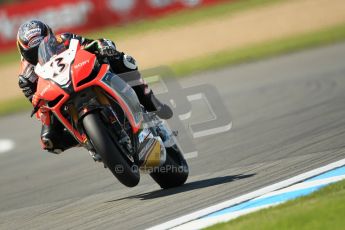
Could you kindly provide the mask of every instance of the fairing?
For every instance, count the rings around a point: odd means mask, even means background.
[[[81,142],[85,141],[86,137],[78,132],[72,125],[70,121],[63,116],[61,111],[67,101],[69,101],[71,94],[77,93],[90,87],[101,87],[106,93],[117,101],[124,111],[132,127],[134,134],[140,129],[143,118],[139,101],[133,89],[116,75],[110,72],[108,64],[99,65],[95,55],[88,52],[80,48],[79,40],[73,39],[71,40],[69,48],[65,51],[61,47],[55,50],[52,46],[56,45],[56,39],[48,36],[41,44],[39,50],[39,55],[40,63],[36,66],[35,71],[40,77],[36,94],[38,97],[47,103],[46,108],[52,111],[70,132]],[[48,103],[60,97],[59,101],[48,107]]]
[[[101,80],[104,85],[109,88],[117,94],[117,98],[118,102],[123,102],[123,104],[120,104],[122,108],[126,108],[130,111],[127,111],[128,113],[133,114],[133,122],[135,127],[139,127],[143,119],[142,109],[141,108],[139,100],[134,90],[125,82],[119,77],[116,75],[112,73],[108,72]]]
[[[71,73],[72,73],[73,83],[74,89],[76,89],[84,79],[86,79],[92,72],[95,66],[96,60],[96,56],[93,54],[84,50],[79,50],[76,54],[73,65]]]
[[[58,85],[51,81],[43,79],[38,80],[37,91],[38,92],[40,93],[38,95],[40,99],[42,99],[46,101],[51,101],[55,100],[58,96],[67,94],[58,86]]]
[[[54,56],[58,55],[63,52],[67,50],[63,43],[59,43],[56,38],[53,34],[49,34],[48,36],[44,38],[44,39],[40,44],[38,51],[38,63],[41,65],[43,65],[51,60]]]

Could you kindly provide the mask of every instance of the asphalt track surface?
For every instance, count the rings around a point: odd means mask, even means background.
[[[184,87],[205,83],[213,84],[218,90],[227,109],[231,114],[233,125],[231,130],[225,133],[196,139],[198,157],[189,159],[190,176],[185,186],[163,191],[146,175],[142,176],[140,184],[134,188],[127,188],[116,181],[109,172],[93,161],[85,150],[77,149],[67,151],[61,155],[57,156],[41,151],[38,140],[39,132],[39,122],[29,118],[28,113],[5,117],[0,119],[0,139],[11,139],[15,141],[15,149],[0,154],[0,229],[143,229],[260,188],[341,159],[345,157],[345,43],[330,46],[212,72],[206,72],[181,81]]]

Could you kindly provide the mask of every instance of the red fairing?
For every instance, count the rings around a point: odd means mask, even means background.
[[[91,81],[87,83],[80,86],[75,86],[78,84],[74,82],[73,81],[74,89],[76,92],[80,91],[92,86],[98,86],[102,88],[119,103],[124,110],[128,118],[134,133],[137,133],[141,126],[141,122],[137,123],[136,123],[132,113],[130,111],[126,103],[121,96],[117,94],[117,92],[110,88],[105,84],[101,81],[101,80],[109,70],[109,66],[104,64],[101,67],[99,72],[95,78]],[[78,78],[78,76],[74,77],[71,78]]]
[[[44,100],[47,101],[51,101],[57,98],[58,96],[63,95],[67,95],[57,84],[52,81],[43,79],[44,78],[39,78],[38,84],[37,86],[37,90],[39,98]]]
[[[96,60],[96,56],[93,54],[84,50],[81,49],[77,51],[77,52],[74,63],[71,70],[72,76],[72,80],[74,89],[77,89],[77,85],[83,80],[90,75],[93,69]]]
[[[53,81],[42,79],[44,78],[39,78],[37,90],[37,96],[41,99],[47,101],[51,101],[57,98],[58,96],[63,95],[63,97],[54,107],[50,108],[49,108],[45,106],[41,107],[38,113],[37,114],[37,118],[42,121],[43,124],[47,124],[48,125],[50,119],[49,118],[48,111],[51,110],[58,118],[69,131],[75,135],[75,136],[79,141],[80,142],[84,142],[86,139],[86,137],[80,134],[77,130],[73,128],[71,124],[61,113],[61,107],[66,103],[70,96],[55,83]]]

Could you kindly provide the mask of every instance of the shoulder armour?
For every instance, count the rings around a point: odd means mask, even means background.
[[[133,70],[137,69],[137,65],[135,59],[133,57],[126,54],[124,54],[123,59],[124,65],[129,69]]]

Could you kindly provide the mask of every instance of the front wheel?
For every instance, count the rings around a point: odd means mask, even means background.
[[[86,133],[90,141],[98,154],[100,154],[103,162],[110,170],[117,179],[123,184],[128,187],[132,187],[136,186],[139,182],[140,178],[140,174],[138,168],[135,164],[125,158],[124,154],[122,154],[116,145],[112,139],[110,134],[99,114],[95,113],[90,113],[83,118],[83,125]]]
[[[160,186],[161,188],[166,189],[183,185],[187,179],[189,174],[189,170],[188,165],[181,152],[178,147],[175,145],[166,149],[167,151],[167,155],[166,162],[162,166],[154,168],[150,175]]]

